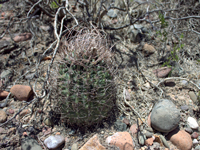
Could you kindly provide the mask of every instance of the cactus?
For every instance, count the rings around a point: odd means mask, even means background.
[[[68,124],[80,126],[89,126],[102,121],[102,119],[108,117],[110,113],[109,113],[115,104],[115,93],[116,95],[114,80],[114,71],[112,68],[110,48],[109,50],[104,43],[105,39],[101,35],[95,32],[91,32],[83,33],[83,31],[77,35],[68,43],[68,47],[65,50],[64,61],[60,64],[59,71],[59,80],[58,78],[59,92],[60,90],[59,97],[60,99],[58,104],[60,108],[62,118],[67,121]]]

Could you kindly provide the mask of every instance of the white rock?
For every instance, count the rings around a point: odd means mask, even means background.
[[[198,144],[198,140],[197,139],[193,139],[193,144]]]
[[[187,122],[187,124],[191,127],[189,128],[196,129],[199,127],[199,126],[196,120],[197,119],[195,119],[192,117],[188,117]]]
[[[64,137],[60,135],[54,135],[56,136],[51,136],[44,140],[44,144],[50,149],[54,149],[57,148],[65,142]]]

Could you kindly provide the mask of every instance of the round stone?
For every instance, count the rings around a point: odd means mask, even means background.
[[[180,121],[180,111],[176,108],[175,104],[171,101],[166,99],[162,99],[157,103],[155,105],[153,109],[152,108],[151,117],[151,126],[155,129],[161,132],[169,132],[175,129],[178,125]]]

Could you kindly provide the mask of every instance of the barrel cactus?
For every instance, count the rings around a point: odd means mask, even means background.
[[[59,93],[59,102],[58,104],[60,109],[61,115],[63,120],[67,121],[67,124],[81,126],[89,126],[100,122],[111,114],[110,112],[115,104],[116,92],[114,81],[114,74],[115,74],[111,52],[107,45],[107,41],[104,36],[97,31],[93,30],[83,29],[76,35],[66,41],[65,45],[62,50],[62,60],[59,67],[58,85]]]

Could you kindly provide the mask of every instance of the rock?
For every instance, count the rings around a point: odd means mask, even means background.
[[[153,145],[154,138],[152,137],[150,138],[149,138],[145,141],[145,145],[149,146]]]
[[[47,25],[48,26],[40,26],[40,30],[41,29],[45,31],[50,31],[51,29],[51,27]]]
[[[194,129],[198,129],[199,126],[196,120],[192,117],[188,117],[187,121],[187,125],[188,124],[190,128]]]
[[[9,109],[8,112],[10,114],[14,114],[15,111],[13,109]]]
[[[39,144],[36,140],[30,137],[27,137],[21,140],[21,149],[24,150],[43,150]]]
[[[82,147],[78,150],[87,150],[91,149],[92,150],[92,149],[97,150],[106,150],[106,148],[100,144],[97,134],[95,134],[92,138],[88,139],[90,140],[86,142],[83,146],[84,147]]]
[[[48,147],[47,148],[51,149],[55,149],[62,145],[65,141],[64,137],[60,135],[56,135],[54,136],[50,136],[44,140],[44,144]]]
[[[8,96],[9,92],[5,91],[1,91],[0,89],[0,100],[2,98],[6,98]]]
[[[148,138],[151,138],[153,135],[153,133],[146,130],[143,130],[143,134]]]
[[[153,108],[151,114],[151,126],[155,129],[161,132],[169,132],[175,129],[178,125],[180,121],[180,112],[173,103],[172,101],[165,99],[161,99],[163,100],[158,101]]]
[[[7,118],[7,115],[5,111],[1,110],[0,111],[0,123],[2,123],[6,122]]]
[[[25,41],[31,39],[32,35],[31,33],[22,33],[18,35],[13,38],[14,41],[17,42]]]
[[[193,132],[191,136],[193,139],[197,139],[199,135],[197,132]]]
[[[123,119],[123,123],[127,124],[125,125],[130,125],[130,123],[129,119],[125,118]]]
[[[134,150],[133,140],[132,139],[131,135],[127,132],[118,132],[113,135],[108,137],[107,136],[106,143],[107,143],[111,145],[113,145],[117,147],[121,150]]]
[[[146,137],[143,133],[139,132],[138,135],[138,141],[140,145],[144,145],[145,143]]]
[[[171,80],[167,80],[164,82],[165,86],[170,86],[171,87],[175,86],[175,83],[173,79],[169,79]]]
[[[118,131],[126,131],[127,127],[127,125],[120,120],[117,120],[114,124],[114,128]]]
[[[71,146],[71,150],[78,150],[78,144],[77,143],[73,143],[72,148]]]
[[[193,145],[193,144],[190,134],[189,134],[183,130],[175,129],[177,130],[172,131],[168,136],[171,142],[176,146],[177,146],[178,149],[183,150],[191,150]]]
[[[33,92],[30,86],[22,85],[14,85],[10,90],[10,91],[18,100],[23,101],[23,100],[27,101],[29,98],[33,93]]]
[[[154,70],[153,73],[159,78],[164,78],[165,77],[170,73],[171,69],[172,68],[166,67],[161,67],[161,68]]]
[[[145,56],[147,56],[154,53],[156,51],[154,47],[153,46],[148,44],[144,44],[143,49],[143,50],[145,54]]]
[[[186,86],[188,85],[188,81],[187,80],[183,80],[179,83],[181,83],[181,85]]]
[[[141,33],[136,29],[135,30],[133,25],[131,25],[128,30],[127,33],[128,33],[128,37],[132,43],[135,43],[143,41],[142,40],[145,36],[145,35]]]
[[[181,110],[187,111],[189,108],[189,106],[187,105],[182,105],[181,108]]]
[[[44,120],[44,124],[48,126],[53,126],[54,123],[53,122],[51,119],[52,118],[47,118]]]
[[[132,126],[131,124],[130,131],[132,134],[133,135],[137,133],[138,131],[138,125],[137,124],[133,124]]]
[[[108,9],[107,15],[111,18],[116,18],[117,16],[116,10],[112,9],[110,9],[109,11]]]
[[[195,150],[200,150],[200,145],[199,145],[195,147]]]
[[[193,145],[194,145],[198,144],[198,140],[197,139],[193,139]]]
[[[192,134],[193,130],[189,127],[185,128],[185,131],[189,133],[190,134]]]
[[[196,94],[192,91],[188,91],[190,92],[188,93],[190,97],[191,101],[192,100],[196,105],[198,101],[197,98]]]

